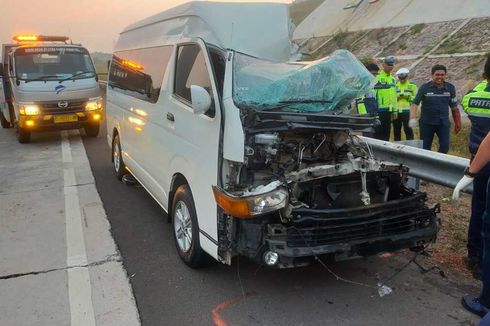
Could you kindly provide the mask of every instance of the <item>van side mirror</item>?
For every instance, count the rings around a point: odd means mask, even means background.
[[[195,85],[191,85],[191,96],[192,106],[194,114],[201,114],[206,112],[210,108],[212,101],[211,102],[211,97],[207,91],[207,90],[200,86]]]

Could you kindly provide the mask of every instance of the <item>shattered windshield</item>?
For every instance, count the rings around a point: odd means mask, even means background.
[[[259,59],[240,53],[235,53],[234,64],[233,97],[235,103],[239,106],[248,106],[260,111],[269,110],[280,110],[284,111],[317,113],[335,110],[345,110],[353,99],[368,93],[374,84],[374,78],[356,58],[353,54],[345,50],[338,50],[330,56],[316,61],[306,62],[275,63]]]

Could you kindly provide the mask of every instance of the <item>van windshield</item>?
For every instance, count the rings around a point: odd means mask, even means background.
[[[63,80],[72,79],[93,78],[95,75],[95,70],[89,54],[87,50],[83,48],[67,47],[28,47],[17,49],[14,54],[15,68],[16,77],[21,80],[29,81],[40,80]]]
[[[374,78],[356,58],[353,54],[345,50],[338,50],[328,57],[316,61],[306,62],[275,63],[259,59],[240,53],[235,53],[234,60],[233,100],[240,107],[251,107],[258,111],[273,110],[318,113],[334,111],[347,112],[348,107],[352,100],[369,92],[374,84]]]

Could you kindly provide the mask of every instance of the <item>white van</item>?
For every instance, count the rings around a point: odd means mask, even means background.
[[[102,99],[95,69],[89,53],[83,46],[68,42],[68,36],[18,35],[12,38],[16,43],[2,45],[2,61],[0,65],[0,121],[3,128],[16,127],[17,137],[20,143],[30,142],[31,133],[41,131],[84,128],[87,136],[94,137],[98,136],[100,123],[103,118]]]
[[[268,266],[282,268],[306,265],[317,255],[334,255],[338,260],[406,248],[418,248],[436,239],[437,231],[437,207],[429,208],[426,204],[426,194],[407,188],[404,184],[407,168],[399,165],[377,161],[368,147],[353,132],[371,130],[375,118],[348,115],[345,110],[351,100],[371,89],[373,78],[349,51],[339,51],[330,57],[314,62],[287,62],[290,55],[288,8],[286,4],[193,2],[172,9],[127,27],[117,41],[110,68],[107,92],[107,135],[117,178],[130,172],[166,211],[173,226],[176,247],[181,258],[192,267],[202,266],[209,256],[227,264],[238,254]]]

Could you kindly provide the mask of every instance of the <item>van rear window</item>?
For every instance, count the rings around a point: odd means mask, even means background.
[[[108,85],[116,91],[149,102],[156,103],[159,96],[164,76],[172,51],[172,46],[164,46],[162,47],[156,47],[132,50],[115,52],[112,59],[109,75],[109,80]]]

